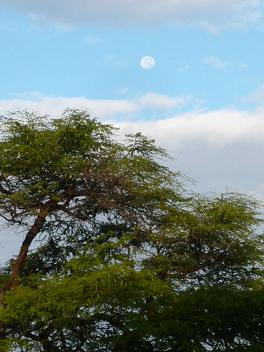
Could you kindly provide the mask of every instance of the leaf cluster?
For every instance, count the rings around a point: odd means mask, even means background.
[[[52,203],[43,226],[37,235],[41,241],[37,249],[29,254],[24,264],[19,284],[6,294],[0,312],[0,328],[5,332],[0,351],[62,352],[160,352],[261,351],[264,347],[264,334],[263,237],[260,230],[262,224],[261,205],[253,199],[243,195],[232,193],[208,196],[185,194],[178,175],[160,163],[159,158],[166,158],[166,152],[140,133],[128,135],[122,143],[115,137],[116,129],[90,118],[86,112],[68,110],[60,120],[28,114],[16,115],[3,121],[3,132],[0,142],[0,214],[9,224],[30,227],[43,205]],[[0,273],[0,285],[4,286],[13,267],[8,265]]]

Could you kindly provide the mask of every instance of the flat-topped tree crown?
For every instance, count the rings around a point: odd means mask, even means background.
[[[62,119],[51,120],[46,117],[36,116],[32,114],[20,114],[3,121],[2,126],[4,132],[0,146],[1,155],[0,156],[1,190],[4,194],[9,195],[19,193],[21,200],[27,201],[37,200],[43,203],[47,198],[51,199],[67,188],[73,179],[80,178],[80,174],[83,170],[88,161],[92,161],[96,156],[100,159],[103,150],[107,146],[111,149],[111,143],[110,138],[114,129],[109,125],[104,125],[89,117],[89,115],[72,111]]]
[[[0,138],[0,215],[11,224],[20,223],[27,226],[19,255],[0,271],[0,351],[101,351],[121,352],[158,351],[224,351],[254,349],[257,343],[263,351],[263,308],[263,237],[256,228],[263,223],[259,202],[247,196],[231,193],[210,196],[192,195],[185,197],[178,184],[176,175],[160,164],[158,158],[166,156],[165,152],[155,146],[154,142],[140,134],[130,135],[122,142],[115,135],[115,129],[90,118],[85,112],[67,111],[61,119],[54,120],[29,114],[15,115],[3,122],[3,133]],[[43,232],[47,239],[28,256],[31,241]]]
[[[139,223],[149,226],[151,221],[166,214],[181,198],[175,190],[177,183],[175,174],[157,162],[155,158],[167,156],[164,150],[155,146],[154,141],[143,136],[139,133],[127,136],[125,142],[119,142],[115,136],[116,128],[93,119],[85,111],[67,110],[60,119],[52,119],[46,116],[35,115],[27,112],[11,115],[1,120],[2,133],[0,144],[0,216],[9,223],[25,225],[28,231],[23,242],[20,252],[12,268],[11,286],[17,281],[26,259],[28,250],[34,238],[52,222],[62,225],[68,221],[80,221],[94,224],[106,217],[112,221]]]

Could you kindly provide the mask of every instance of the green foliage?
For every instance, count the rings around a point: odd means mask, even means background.
[[[243,195],[229,193],[217,196],[186,195],[179,181],[179,176],[157,161],[167,156],[165,151],[139,133],[127,136],[124,142],[118,142],[115,129],[90,118],[85,112],[68,110],[61,119],[50,119],[29,114],[16,115],[3,121],[3,134],[0,143],[0,215],[12,225],[30,226],[44,205],[52,201],[43,225],[37,234],[42,241],[37,249],[29,254],[21,271],[19,284],[5,293],[0,315],[1,351],[102,352],[183,352],[230,351],[262,351],[264,347],[263,237],[259,230],[262,221],[259,202]],[[4,288],[13,267],[8,265],[1,270],[0,285]]]
[[[161,166],[155,161],[156,156],[165,156],[164,150],[156,147],[152,141],[139,134],[128,136],[124,144],[118,143],[113,136],[115,130],[112,126],[103,124],[89,117],[85,112],[73,111],[65,111],[65,116],[60,119],[54,119],[22,113],[2,121],[3,136],[0,145],[0,180],[1,184],[0,201],[0,215],[12,223],[25,221],[34,214],[48,201],[53,201],[55,205],[53,213],[65,212],[74,218],[81,219],[112,211],[116,212],[120,216],[131,217],[136,212],[142,212],[150,210],[150,202],[155,202],[158,209],[162,205],[165,210],[168,205],[168,199],[175,201],[175,193],[171,189],[175,181],[174,174],[166,168]]]

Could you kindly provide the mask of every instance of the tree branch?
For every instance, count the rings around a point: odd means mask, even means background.
[[[32,226],[29,230],[23,242],[18,255],[11,268],[11,275],[10,279],[5,286],[5,290],[8,290],[16,286],[18,283],[20,275],[27,258],[28,251],[32,242],[37,235],[41,230],[45,222],[47,217],[51,211],[55,207],[54,201],[48,201],[39,211],[38,215],[34,222]]]

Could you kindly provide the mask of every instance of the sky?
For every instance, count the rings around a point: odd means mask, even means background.
[[[264,0],[49,0],[0,0],[0,42],[1,46],[0,67],[0,113],[26,109],[58,118],[65,108],[77,108],[90,111],[92,116],[120,127],[121,133],[128,133],[140,131],[156,140],[157,144],[166,148],[173,157],[169,164],[172,169],[181,171],[195,182],[186,186],[195,191],[204,193],[234,191],[248,194],[264,201],[264,69]],[[18,243],[16,234],[3,230],[0,237],[0,262],[11,256]],[[139,64],[145,55],[155,58],[155,65],[150,69],[145,69]]]

